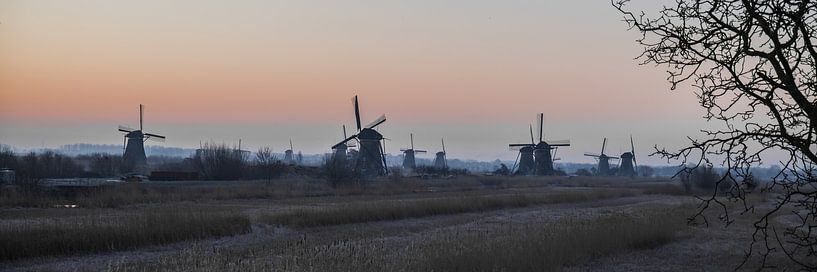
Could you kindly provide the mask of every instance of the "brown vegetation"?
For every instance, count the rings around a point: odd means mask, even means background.
[[[140,213],[129,213],[118,216],[85,216],[62,220],[36,220],[23,223],[12,221],[3,223],[0,228],[0,260],[7,260],[54,255],[74,254],[84,252],[98,252],[124,250],[149,245],[157,245],[197,239],[245,233],[250,231],[250,221],[245,215],[223,211],[164,208],[147,210]]]

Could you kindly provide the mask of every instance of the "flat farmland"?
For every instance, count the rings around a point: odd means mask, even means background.
[[[740,265],[751,240],[751,224],[734,224],[727,228],[717,222],[708,225],[686,222],[699,203],[678,184],[662,179],[601,178],[583,177],[515,178],[469,176],[442,180],[377,180],[361,185],[332,188],[313,180],[159,183],[127,184],[77,196],[33,199],[17,207],[6,206],[0,211],[1,267],[8,271],[431,271],[615,271],[732,270]],[[750,198],[762,210],[769,195],[758,195]],[[753,270],[759,263],[751,260],[740,269]],[[767,262],[787,263],[773,255]],[[752,220],[751,213],[736,220]],[[62,203],[79,207],[63,208]]]

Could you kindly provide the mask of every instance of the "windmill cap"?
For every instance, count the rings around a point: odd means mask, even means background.
[[[383,138],[383,135],[373,129],[368,128],[364,128],[358,135],[359,140],[360,139],[373,140],[379,140]]]
[[[144,135],[141,131],[137,130],[136,131],[132,131],[126,134],[126,137],[131,138],[143,138],[144,136]]]

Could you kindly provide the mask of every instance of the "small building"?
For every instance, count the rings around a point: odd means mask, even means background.
[[[1,170],[0,168],[0,185],[11,185],[15,184],[16,180],[16,173],[14,170],[6,168],[2,168]]]

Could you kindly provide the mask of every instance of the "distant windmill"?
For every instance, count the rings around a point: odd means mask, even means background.
[[[509,144],[510,150],[518,150],[519,152],[517,159],[512,169],[514,175],[531,175],[535,174],[534,147],[535,149],[536,145],[534,141],[533,130],[532,126],[529,125],[531,141],[531,143],[527,144]]]
[[[543,124],[544,114],[540,113],[538,116],[538,133],[539,143],[536,144],[534,148],[535,164],[535,174],[540,176],[547,175],[553,175],[554,173],[553,160],[554,162],[553,155],[550,150],[555,150],[559,147],[571,146],[568,140],[560,141],[545,141],[543,138]]]
[[[287,164],[295,164],[295,160],[294,157],[292,140],[290,139],[289,141],[290,145],[290,149],[286,150],[285,149],[284,162]]]
[[[419,150],[415,149],[413,141],[413,134],[410,134],[410,148],[406,149],[401,149],[400,151],[404,153],[404,155],[403,168],[406,170],[411,171],[416,168],[415,154],[420,153],[424,153],[428,152],[424,150]]]
[[[447,163],[446,152],[445,150],[444,139],[441,139],[442,149],[442,151],[438,152],[435,154],[434,167],[438,169],[446,169],[448,168]]]
[[[126,133],[123,140],[124,144],[123,165],[127,168],[126,171],[131,171],[144,172],[147,165],[147,160],[144,148],[144,141],[149,139],[160,142],[164,141],[166,137],[155,134],[144,133],[143,126],[144,107],[141,103],[139,106],[139,130],[137,130],[123,126],[119,126],[119,131]]]
[[[609,160],[613,159],[614,160],[618,160],[618,157],[614,157],[608,156],[604,153],[606,145],[607,138],[604,138],[602,148],[600,154],[585,153],[584,155],[598,159],[598,175],[601,176],[611,175]]]
[[[621,176],[635,176],[637,172],[637,164],[636,159],[633,139],[631,134],[630,138],[631,142],[631,152],[624,152],[621,156],[620,164],[619,169],[617,173]]]
[[[356,122],[358,133],[348,137],[332,147],[334,149],[356,138],[359,143],[359,149],[356,156],[354,166],[354,170],[362,176],[367,177],[384,175],[388,173],[384,151],[384,147],[380,144],[383,139],[383,135],[373,129],[387,120],[384,114],[366,127],[362,127],[359,108],[358,95],[353,98]]]
[[[344,143],[339,144],[332,148],[334,151],[333,156],[333,162],[339,165],[347,165],[347,150],[351,147],[357,147],[353,144]],[[345,125],[342,126],[343,134],[343,139],[347,139],[347,134]]]

